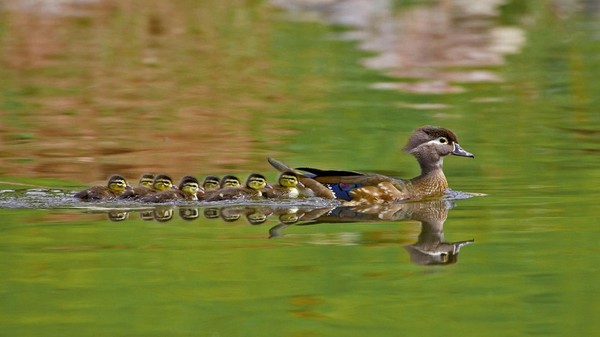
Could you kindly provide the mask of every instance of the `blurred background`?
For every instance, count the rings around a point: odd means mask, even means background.
[[[597,156],[598,124],[598,18],[600,7],[597,1],[516,1],[500,0],[464,1],[336,0],[209,1],[16,0],[3,2],[0,14],[0,137],[0,175],[6,180],[56,178],[77,183],[102,181],[115,172],[135,179],[144,172],[164,172],[175,176],[231,172],[265,171],[269,169],[264,157],[273,156],[299,164],[354,169],[400,170],[397,174],[415,175],[416,167],[408,156],[398,154],[411,130],[426,123],[452,128],[465,148],[476,153],[479,147],[490,146],[495,153],[486,155],[484,175],[508,169],[504,163],[541,136],[543,150],[561,151],[551,144],[562,139],[585,156]],[[475,166],[468,162],[469,175]]]
[[[414,335],[555,336],[598,334],[600,293],[594,281],[600,279],[598,190],[600,176],[600,0],[224,0],[11,0],[0,2],[0,251],[0,336],[253,336],[259,333],[277,336],[381,336]],[[453,129],[463,147],[477,158],[447,157],[444,167],[451,189],[487,195],[437,205],[413,203],[393,205],[410,211],[437,214],[436,243],[476,240],[449,266],[425,267],[406,252],[424,253],[419,245],[428,230],[419,222],[380,218],[375,222],[280,227],[280,216],[297,220],[301,213],[296,206],[274,215],[262,226],[244,219],[268,217],[255,209],[229,213],[207,208],[155,208],[149,217],[138,211],[108,213],[96,204],[47,204],[43,198],[104,181],[116,172],[135,182],[143,172],[168,173],[177,181],[184,175],[265,173],[271,182],[277,175],[265,160],[269,155],[296,166],[379,172],[410,179],[420,171],[414,159],[401,151],[412,130],[427,123]],[[58,186],[47,194],[25,188]],[[279,238],[268,240],[274,227],[282,230]]]

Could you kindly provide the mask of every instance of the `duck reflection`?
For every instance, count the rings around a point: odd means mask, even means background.
[[[447,218],[449,209],[455,206],[451,201],[438,201],[427,202],[382,204],[351,207],[337,207],[326,210],[320,209],[307,213],[286,215],[284,219],[280,218],[280,223],[269,230],[271,238],[284,236],[283,231],[291,225],[310,225],[340,223],[415,220],[421,222],[421,231],[416,242],[404,247],[409,254],[412,262],[421,265],[429,265],[452,264],[457,262],[461,247],[473,243],[475,239],[453,242],[445,241],[443,226]]]
[[[453,202],[444,200],[423,202],[379,204],[373,205],[326,207],[295,206],[283,205],[241,205],[216,207],[168,206],[157,206],[151,209],[138,210],[140,219],[161,222],[166,222],[173,219],[176,212],[182,220],[190,221],[198,219],[202,216],[208,220],[218,219],[227,223],[242,221],[252,225],[260,225],[274,220],[276,224],[268,229],[269,238],[284,238],[287,232],[291,231],[293,226],[300,226],[368,222],[392,222],[408,220],[420,221],[421,229],[416,242],[404,246],[409,255],[412,262],[421,265],[440,265],[457,263],[461,248],[474,242],[474,239],[452,242],[445,241],[444,230],[444,224],[448,216],[449,210],[455,206]],[[108,217],[111,221],[122,221],[128,219],[130,210],[122,210],[114,209],[106,212]],[[355,240],[360,243],[362,239],[359,233]]]

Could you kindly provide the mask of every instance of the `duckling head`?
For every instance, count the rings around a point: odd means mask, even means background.
[[[168,175],[160,174],[155,177],[155,178],[153,182],[153,188],[159,191],[164,191],[173,188],[173,184],[172,179]]]
[[[148,174],[143,174],[140,178],[138,184],[140,185],[138,186],[143,186],[151,188],[153,184],[155,178],[153,174],[150,174],[146,173]]]
[[[186,194],[189,195],[195,196],[199,189],[199,184],[198,180],[194,177],[190,176],[186,176],[181,179],[178,188]]]
[[[290,171],[284,171],[279,177],[278,181],[281,186],[291,188],[297,187],[299,183],[297,174],[294,173]]]
[[[266,179],[263,175],[255,173],[254,173],[250,175],[249,175],[246,181],[246,187],[256,190],[261,190],[267,187],[267,183]]]
[[[117,195],[119,195],[123,193],[126,189],[130,188],[125,178],[119,175],[114,175],[109,178],[107,185],[110,191],[111,191]]]
[[[232,175],[227,175],[223,177],[220,182],[220,186],[221,188],[228,187],[237,187],[241,186],[241,182],[240,182],[239,178],[236,177]]]
[[[214,176],[207,176],[204,180],[202,185],[205,191],[218,189],[220,186],[220,182],[218,177]]]

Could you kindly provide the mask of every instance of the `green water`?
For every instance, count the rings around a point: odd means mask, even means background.
[[[264,159],[270,155],[294,165],[381,172],[411,178],[419,173],[414,159],[400,151],[412,129],[427,124],[444,126],[457,133],[461,146],[476,155],[475,159],[453,157],[445,159],[445,173],[453,190],[487,195],[452,201],[452,206],[433,204],[412,205],[439,215],[437,224],[443,227],[443,242],[475,241],[462,247],[455,262],[445,265],[422,265],[410,250],[426,237],[427,227],[419,217],[338,223],[280,226],[279,214],[294,213],[277,207],[264,223],[251,225],[245,216],[254,212],[233,208],[235,221],[207,217],[207,205],[194,205],[199,217],[183,220],[177,207],[169,221],[146,220],[136,208],[123,221],[111,221],[103,209],[79,209],[80,204],[31,202],[1,203],[0,248],[0,336],[399,336],[479,335],[494,336],[554,336],[593,335],[599,330],[600,292],[595,284],[600,278],[598,188],[600,181],[600,81],[600,41],[596,13],[518,0],[506,3],[476,31],[509,25],[524,31],[524,45],[497,64],[458,63],[442,66],[443,72],[489,71],[501,81],[449,81],[445,84],[462,88],[462,92],[420,93],[409,90],[375,90],[382,83],[417,83],[422,79],[408,76],[406,69],[382,71],[359,65],[378,53],[357,50],[359,43],[340,39],[350,28],[308,20],[315,15],[292,14],[263,2],[209,1],[200,5],[185,1],[149,6],[133,1],[128,6],[98,2],[86,15],[31,22],[28,12],[5,9],[0,25],[2,143],[0,153],[2,189],[56,187],[71,190],[102,181],[115,170],[134,180],[145,171],[167,172],[175,176],[262,172],[272,179],[277,175]],[[439,44],[434,38],[430,52],[416,59],[436,59],[419,67],[439,77]],[[435,7],[436,3],[412,1],[410,5],[394,4],[392,16],[406,20],[402,13]],[[311,211],[315,205],[306,205],[297,214]],[[421,35],[425,42],[438,35]]]

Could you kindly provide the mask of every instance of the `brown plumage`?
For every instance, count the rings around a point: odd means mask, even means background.
[[[153,203],[162,203],[171,201],[182,200],[198,200],[197,195],[199,184],[198,180],[191,176],[186,176],[181,179],[177,189],[169,189],[142,197],[140,201],[144,202]]]
[[[74,195],[74,197],[80,200],[86,201],[101,200],[106,200],[115,199],[125,191],[131,188],[127,183],[126,179],[119,175],[115,175],[110,177],[108,181],[106,186],[93,186],[85,190],[79,192]]]
[[[227,187],[221,188],[215,191],[210,195],[205,195],[205,201],[214,201],[229,200],[243,198],[255,198],[262,197],[262,191],[267,185],[266,178],[262,175],[255,173],[249,175],[246,181],[245,186],[241,187]]]
[[[235,176],[231,175],[224,175],[219,182],[219,188],[213,188],[214,186],[212,182],[213,179],[210,179],[211,183],[209,185],[212,187],[209,189],[204,191],[204,193],[199,193],[198,196],[199,200],[207,200],[205,201],[214,200],[219,200],[219,194],[222,189],[229,188],[237,188],[241,187],[241,183],[239,178]]]
[[[125,192],[118,197],[121,199],[130,199],[137,200],[144,197],[152,194],[170,189],[173,187],[172,183],[172,179],[168,175],[160,174],[154,177],[150,174],[144,174],[140,179],[138,186],[129,190]],[[152,183],[148,183],[151,175],[153,177]]]

